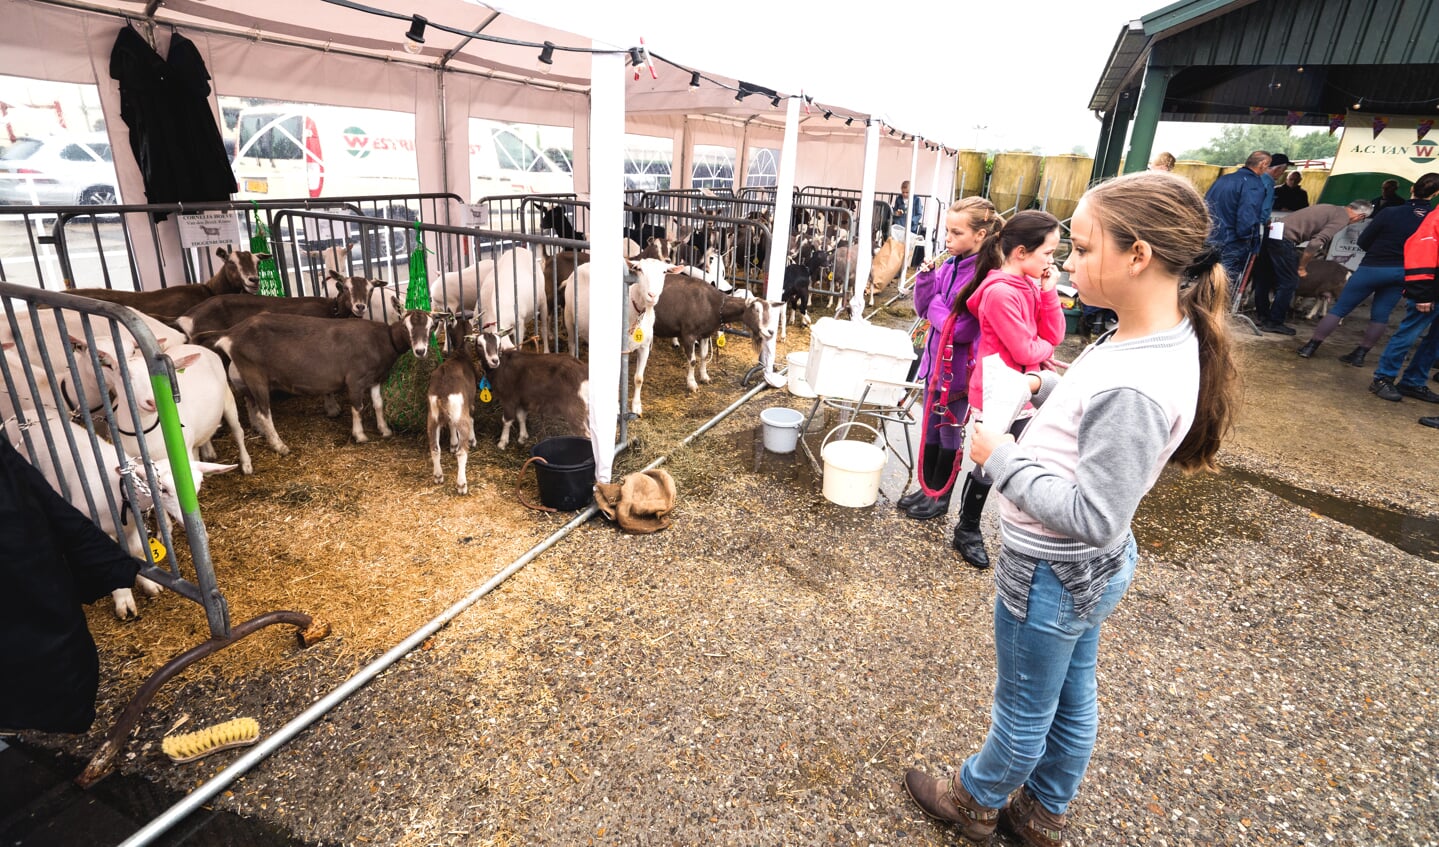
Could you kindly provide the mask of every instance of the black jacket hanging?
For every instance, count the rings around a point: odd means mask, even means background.
[[[149,203],[164,203],[229,200],[236,184],[221,135],[210,108],[210,76],[196,46],[177,32],[171,35],[168,58],[163,58],[128,24],[120,30],[111,54],[110,75],[120,83],[121,116],[130,130],[130,145],[140,169]]]

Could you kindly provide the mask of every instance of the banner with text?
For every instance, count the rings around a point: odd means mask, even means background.
[[[1321,192],[1319,202],[1341,205],[1357,199],[1373,199],[1380,196],[1384,179],[1398,179],[1400,195],[1407,198],[1413,182],[1426,172],[1439,172],[1439,139],[1425,139],[1432,122],[1427,116],[1381,115],[1350,111],[1346,117],[1344,130],[1330,175]]]

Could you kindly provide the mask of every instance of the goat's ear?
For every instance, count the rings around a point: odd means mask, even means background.
[[[684,267],[679,265],[670,265],[666,270],[667,273],[674,274],[679,274],[684,272]]]
[[[218,257],[223,260],[228,260],[231,251],[226,247],[222,246],[217,248],[215,252]]]
[[[343,284],[346,280],[346,278],[334,269],[327,270],[326,279],[332,279],[338,283]]]
[[[393,307],[397,313],[404,314],[404,306],[400,299],[396,296],[392,294],[391,299]]]
[[[268,253],[252,253],[253,258],[256,262],[271,259],[273,254]]]
[[[198,471],[204,475],[211,475],[227,473],[234,470],[239,466],[236,464],[222,464],[200,461],[195,461],[191,463],[191,468]]]
[[[640,271],[640,265],[636,262],[628,258],[624,260],[627,266],[632,272],[639,273]]]
[[[372,288],[376,288],[383,287],[387,285],[387,280],[381,280],[373,279],[368,281]]]
[[[173,362],[174,366],[177,371],[194,366],[201,358],[202,354],[197,352],[189,354],[183,356]]]

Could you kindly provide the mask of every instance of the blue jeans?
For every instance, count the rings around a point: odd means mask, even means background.
[[[1247,240],[1230,242],[1220,246],[1221,254],[1221,264],[1227,274],[1231,300],[1237,294],[1242,277],[1252,251],[1251,243]]]
[[[1387,323],[1394,308],[1401,298],[1404,285],[1404,270],[1403,266],[1385,267],[1361,265],[1350,277],[1328,313],[1342,318],[1350,313],[1372,295],[1374,299],[1371,305],[1370,322]]]
[[[1405,370],[1399,384],[1417,388],[1425,385],[1429,371],[1439,354],[1439,332],[1433,331],[1437,311],[1419,312],[1414,301],[1409,300],[1405,317],[1385,348],[1373,377],[1393,380],[1398,376],[1410,350],[1425,330],[1430,330],[1419,345],[1409,367]]]
[[[1260,321],[1275,324],[1284,324],[1298,284],[1298,248],[1286,239],[1275,239],[1266,239],[1259,261],[1267,261],[1267,273],[1255,273],[1255,293],[1256,315]]]
[[[1018,621],[997,596],[994,615],[997,675],[990,729],[982,749],[965,761],[960,772],[962,784],[980,804],[998,809],[1021,784],[1049,811],[1063,815],[1076,794],[1089,762],[1097,734],[1098,716],[1095,672],[1101,622],[1115,609],[1132,582],[1138,550],[1131,537],[1122,568],[1111,577],[1101,600],[1085,619],[1075,618],[1072,599],[1046,562],[1036,567],[1029,593],[1026,620]]]

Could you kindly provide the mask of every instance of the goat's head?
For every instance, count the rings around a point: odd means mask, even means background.
[[[336,290],[335,301],[336,314],[343,316],[364,317],[368,311],[371,290],[388,284],[383,280],[371,280],[358,276],[346,277],[334,270],[330,270],[327,275],[328,280],[333,283]]]
[[[392,295],[391,302],[398,317],[395,322],[405,328],[410,350],[416,358],[424,358],[428,356],[431,336],[435,326],[435,318],[430,312],[420,309],[407,311],[398,297]]]
[[[747,301],[741,323],[750,331],[756,350],[766,341],[774,337],[776,330],[772,316],[773,309],[769,301],[759,298],[755,298]]]
[[[477,335],[475,341],[478,362],[486,372],[491,372],[498,368],[501,362],[501,354],[506,348],[506,340],[492,330],[484,330]]]
[[[642,313],[651,309],[656,305],[663,290],[666,273],[680,273],[682,269],[655,258],[642,258],[637,260],[627,260],[627,265],[636,275],[636,283],[630,287],[629,294],[631,303],[637,313]]]
[[[221,246],[216,251],[216,255],[225,262],[219,272],[233,275],[245,293],[256,294],[259,290],[258,263],[272,257],[269,253],[254,253],[246,251],[233,251]]]

